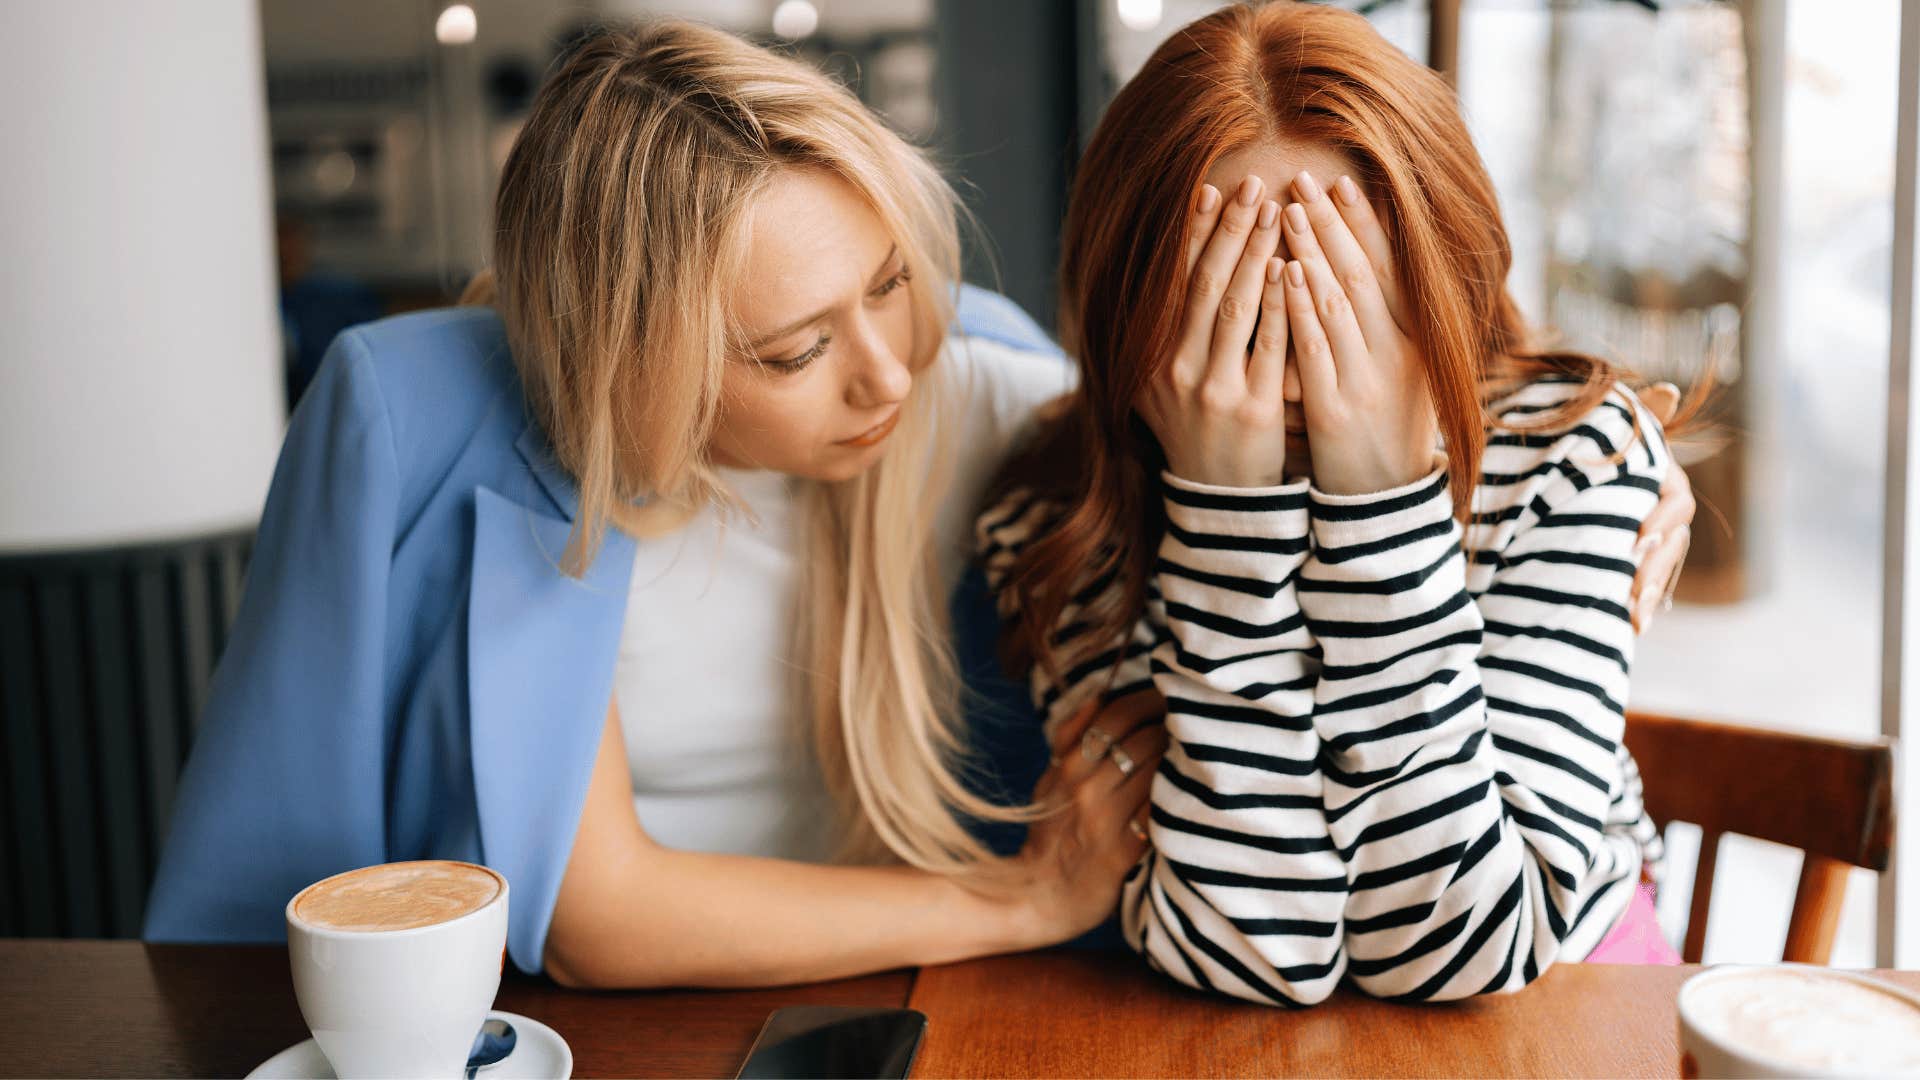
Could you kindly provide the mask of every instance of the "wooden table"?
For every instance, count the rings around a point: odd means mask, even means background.
[[[292,990],[284,946],[160,946],[118,941],[0,941],[0,1077],[241,1077],[273,1054],[307,1037]],[[904,971],[797,988],[738,992],[590,993],[564,990],[546,982],[510,975],[503,983],[495,1007],[536,1018],[557,1030],[573,1050],[576,1076],[731,1077],[770,1011],[787,1004],[903,1006],[914,978]]]
[[[1574,964],[1558,965],[1520,993],[1435,1005],[1392,1004],[1345,991],[1313,1009],[1294,1011],[1245,1004],[1188,990],[1147,971],[1125,955],[1042,953],[989,959],[920,971],[910,1001],[932,1019],[916,1070],[918,1076],[1266,1076],[1677,1077],[1678,1071],[1676,992],[1698,968]],[[1897,983],[1920,990],[1920,972],[1879,972]]]
[[[1053,951],[793,988],[742,992],[580,993],[513,976],[503,984],[497,1007],[543,1020],[570,1041],[578,1076],[732,1076],[769,1011],[787,1004],[911,1005],[930,1017],[928,1035],[915,1076],[1674,1076],[1677,1072],[1674,996],[1691,969],[1562,964],[1520,994],[1437,1006],[1392,1005],[1345,993],[1312,1010],[1290,1012],[1207,997],[1150,974],[1127,955]],[[0,1076],[237,1076],[306,1035],[291,992],[284,949],[273,947],[148,946],[129,942],[0,942]],[[1920,990],[1920,972],[1880,972],[1892,981]]]

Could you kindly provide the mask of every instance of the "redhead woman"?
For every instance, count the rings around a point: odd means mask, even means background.
[[[571,53],[540,92],[498,188],[493,275],[470,290],[474,306],[389,319],[343,333],[293,419],[262,522],[240,616],[213,682],[150,903],[149,939],[276,940],[286,899],[307,882],[359,865],[415,858],[471,859],[501,869],[512,885],[509,948],[517,967],[585,986],[777,984],[1057,943],[1104,920],[1143,845],[1126,827],[1148,784],[1070,755],[1038,792],[1054,808],[1013,858],[993,859],[962,821],[1034,816],[984,801],[962,783],[962,721],[944,614],[983,485],[1019,422],[1070,384],[1066,364],[1006,343],[1046,339],[971,296],[973,336],[950,335],[957,264],[955,196],[933,167],[838,86],[806,66],[708,28],[664,23],[595,37]],[[1151,724],[1125,744],[1140,761],[1155,760],[1165,735]],[[1153,703],[1115,705],[1117,725]]]
[[[1101,698],[1152,685],[1165,697],[1171,741],[1136,829],[1152,841],[1121,902],[1125,936],[1159,970],[1190,984],[1265,1003],[1311,1005],[1346,978],[1374,995],[1438,1000],[1519,988],[1557,961],[1580,959],[1652,918],[1641,880],[1660,856],[1632,760],[1621,743],[1639,573],[1663,583],[1679,552],[1638,542],[1675,470],[1659,423],[1604,361],[1546,347],[1505,292],[1510,255],[1493,189],[1446,85],[1347,11],[1280,0],[1225,8],[1172,35],[1108,109],[1078,169],[1065,232],[1063,334],[1082,371],[1081,388],[1009,466],[977,536],[1008,622],[1007,654],[1056,721]],[[1085,750],[1134,773],[1124,727],[1102,717],[1084,735]]]

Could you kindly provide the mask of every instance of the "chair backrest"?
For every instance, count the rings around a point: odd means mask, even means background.
[[[1624,740],[1640,766],[1648,814],[1662,827],[1675,820],[1697,824],[1703,832],[1682,959],[1694,964],[1701,960],[1719,839],[1728,831],[1801,849],[1805,854],[1782,959],[1792,962],[1827,964],[1851,866],[1880,871],[1888,865],[1895,818],[1893,748],[1890,740],[1855,741],[1630,711]]]

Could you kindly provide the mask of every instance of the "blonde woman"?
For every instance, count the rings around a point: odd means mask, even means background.
[[[495,276],[476,282],[469,307],[393,318],[342,334],[293,420],[262,522],[239,620],[214,679],[150,903],[147,937],[159,940],[278,940],[286,898],[307,882],[354,866],[420,857],[481,860],[512,883],[510,951],[517,966],[581,986],[778,984],[949,960],[1064,941],[1106,918],[1144,843],[1129,827],[1165,741],[1143,698],[1097,716],[1122,749],[1105,760],[1066,753],[1037,792],[1052,807],[1014,858],[992,859],[962,820],[1032,817],[982,800],[962,781],[963,739],[943,612],[985,479],[1024,416],[1068,385],[1066,365],[983,337],[949,339],[957,264],[954,195],[932,167],[837,86],[807,67],[706,28],[664,23],[594,38],[572,52],[540,94],[506,166],[498,195]]]

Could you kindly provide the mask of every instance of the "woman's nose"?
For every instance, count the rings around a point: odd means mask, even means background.
[[[1288,352],[1283,381],[1283,399],[1288,402],[1297,403],[1302,400],[1302,392],[1298,369],[1291,351]]]
[[[907,398],[912,382],[912,373],[903,359],[898,357],[879,334],[868,332],[860,335],[854,372],[848,390],[848,403],[861,408],[873,408],[897,403]]]

